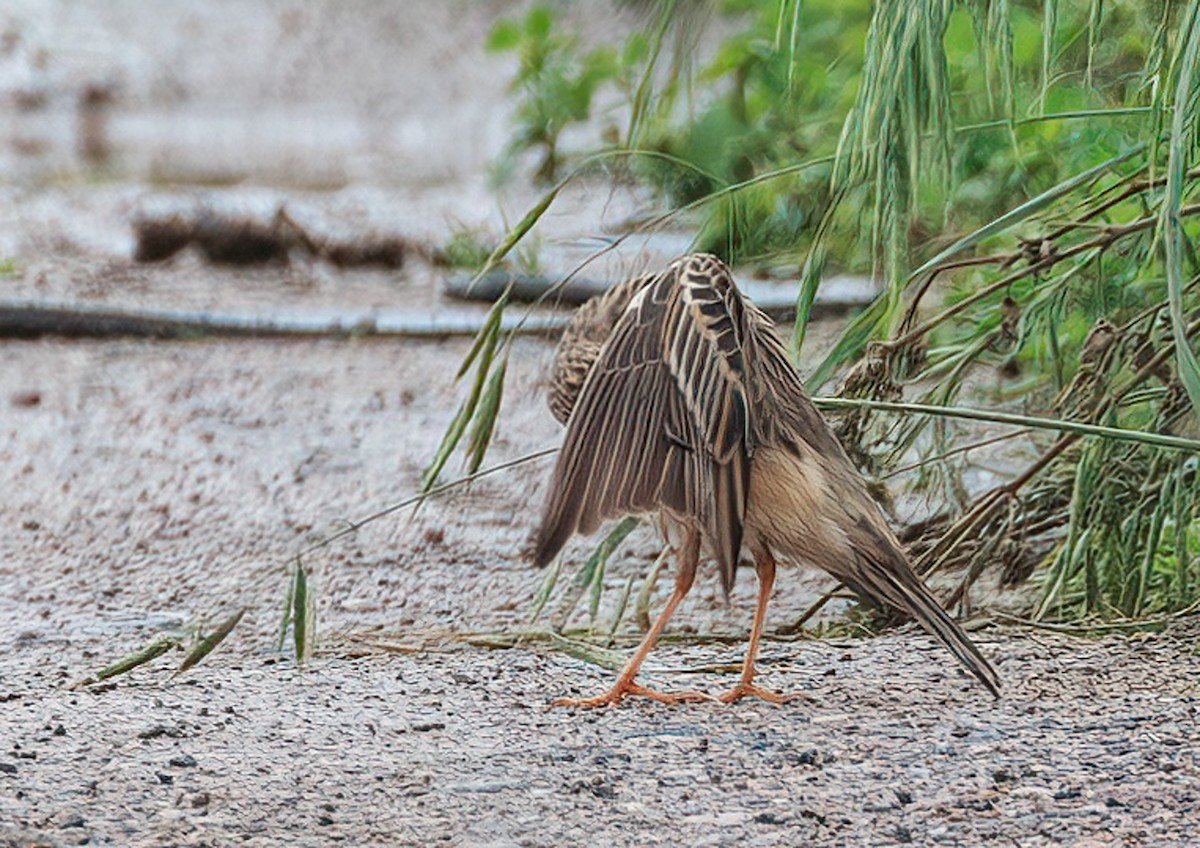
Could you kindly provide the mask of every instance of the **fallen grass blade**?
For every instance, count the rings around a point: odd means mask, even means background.
[[[180,646],[181,640],[176,636],[160,635],[141,649],[105,667],[98,672],[73,684],[70,688],[79,688],[91,685],[126,673],[155,659],[170,650]]]
[[[580,660],[611,671],[617,671],[626,664],[626,657],[622,652],[568,638],[552,631],[549,642],[554,649]]]
[[[241,620],[247,610],[244,606],[224,621],[210,634],[199,641],[186,656],[183,661],[172,675],[173,678],[185,672],[200,662],[220,644],[228,636]]]

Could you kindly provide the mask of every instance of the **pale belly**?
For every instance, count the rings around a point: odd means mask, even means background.
[[[764,448],[756,452],[752,460],[744,542],[756,554],[765,546],[777,557],[805,560],[824,567],[829,563],[835,564],[851,555],[845,532],[830,518],[832,512],[828,498],[837,496],[836,487],[816,461],[802,462],[790,453],[778,448]]]

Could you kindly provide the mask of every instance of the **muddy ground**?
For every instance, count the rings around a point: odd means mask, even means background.
[[[310,559],[319,630],[318,654],[302,669],[275,645],[291,555],[310,542],[413,492],[463,390],[450,379],[469,340],[2,340],[0,344],[0,845],[650,845],[1188,845],[1200,821],[1197,622],[1184,620],[1158,634],[1087,639],[994,625],[975,634],[1007,683],[996,703],[926,636],[908,627],[875,639],[771,640],[764,646],[762,683],[813,697],[781,708],[757,703],[671,707],[636,701],[599,713],[546,709],[554,695],[599,692],[612,673],[540,642],[500,651],[462,645],[455,633],[504,633],[523,626],[542,578],[521,557],[550,471],[547,459],[488,477],[421,510],[385,517]],[[87,11],[71,3],[15,3],[0,24],[21,34],[15,61],[45,93],[44,107],[4,125],[6,166],[0,248],[14,270],[0,281],[4,297],[271,315],[390,309],[480,315],[439,298],[440,270],[415,260],[402,271],[339,271],[318,262],[254,269],[213,268],[191,252],[154,267],[131,262],[130,218],[145,206],[197,198],[253,211],[282,201],[317,228],[388,230],[439,244],[460,224],[496,228],[535,195],[525,186],[492,193],[485,170],[505,140],[507,60],[477,53],[489,21],[513,3],[233,4],[238,14],[169,11],[150,19],[133,0]],[[653,653],[644,679],[663,688],[726,689],[742,650],[755,588],[747,570],[726,608],[714,573],[700,579],[672,627],[679,640]],[[561,436],[542,400],[550,342],[526,337],[513,346],[505,404],[489,465],[555,444]],[[645,207],[646,197],[597,185],[576,188],[548,221],[541,252],[551,266]],[[247,615],[226,642],[196,669],[172,679],[177,653],[101,686],[72,690],[70,684],[160,635],[206,630],[240,607]],[[123,83],[111,124],[112,159],[101,166],[80,159],[70,104],[83,84],[115,75]],[[653,533],[637,530],[613,557],[598,618],[603,627],[629,578],[640,581],[657,549]],[[793,621],[829,583],[789,569],[778,582],[771,625]],[[645,244],[613,260],[616,271],[650,261]],[[220,61],[234,33],[243,64]],[[837,328],[828,323],[813,338],[818,351]],[[581,540],[568,551],[572,563],[589,550]],[[271,121],[246,118],[271,104]],[[658,246],[687,242],[682,230]]]

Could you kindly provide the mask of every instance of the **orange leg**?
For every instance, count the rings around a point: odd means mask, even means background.
[[[662,611],[633,656],[622,671],[611,689],[606,693],[590,698],[557,698],[550,706],[593,707],[616,705],[627,695],[638,695],[668,704],[692,701],[707,701],[712,700],[709,696],[695,692],[665,693],[643,687],[633,681],[643,662],[654,646],[677,608],[693,584],[699,555],[699,535],[690,530],[681,552],[674,590]]]
[[[747,696],[754,696],[771,703],[782,704],[797,699],[810,697],[800,692],[785,695],[761,688],[752,682],[756,674],[755,662],[765,621],[767,609],[775,578],[776,566],[774,558],[767,549],[763,548],[761,552],[756,554],[756,569],[759,585],[758,598],[748,647],[739,684],[719,697],[723,703],[732,704]]]

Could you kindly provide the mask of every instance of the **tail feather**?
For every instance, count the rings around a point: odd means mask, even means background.
[[[939,639],[958,660],[997,698],[1000,694],[1001,682],[998,674],[976,646],[925,587],[905,560],[881,562],[858,548],[859,565],[851,582],[857,584],[866,594],[908,613],[932,635]]]

